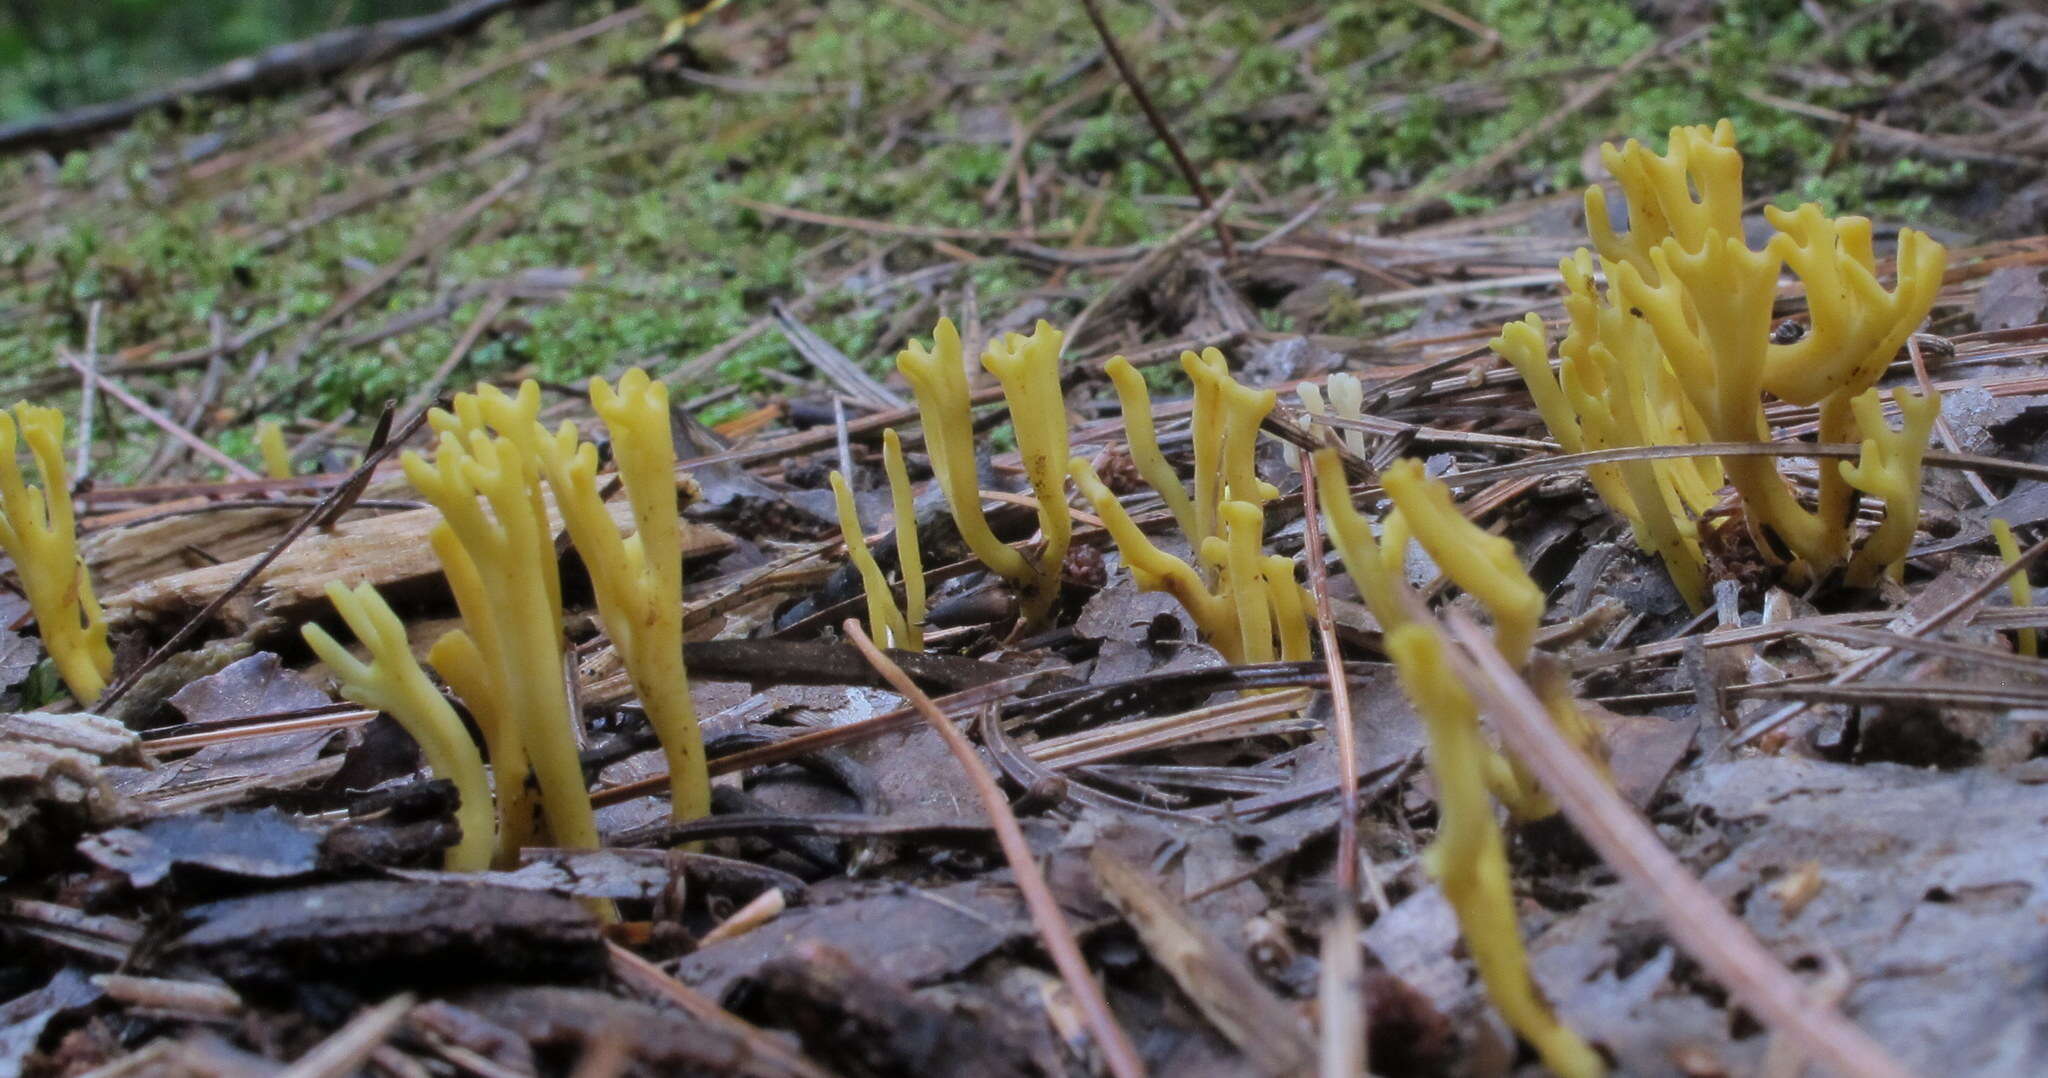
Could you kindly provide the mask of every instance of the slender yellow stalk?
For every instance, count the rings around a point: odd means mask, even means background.
[[[914,494],[903,455],[899,436],[894,428],[884,430],[884,465],[891,489],[895,539],[900,570],[903,578],[905,598],[902,614],[909,650],[923,651],[923,625],[926,609],[926,589],[915,510]]]
[[[1429,736],[1428,759],[1437,790],[1438,834],[1423,858],[1456,913],[1467,948],[1494,1005],[1512,1028],[1532,1045],[1547,1067],[1566,1078],[1592,1078],[1606,1073],[1603,1059],[1555,1015],[1534,984],[1516,920],[1504,839],[1488,798],[1487,761],[1495,756],[1480,732],[1476,704],[1449,668],[1440,634],[1433,627],[1411,621],[1390,631],[1385,639],[1402,687],[1424,717]]]
[[[1309,623],[1309,605],[1303,590],[1295,578],[1295,568],[1293,559],[1280,555],[1267,555],[1261,563],[1279,646],[1279,658],[1283,661],[1305,661],[1311,657],[1312,650]]]
[[[1059,359],[1065,335],[1041,319],[1029,336],[1013,333],[991,343],[982,356],[982,364],[1002,384],[1026,475],[1033,489],[1044,546],[1024,608],[1024,622],[1031,626],[1043,622],[1059,595],[1065,558],[1071,542],[1071,519],[1067,510],[1068,419],[1059,379]]]
[[[308,644],[336,677],[342,695],[360,705],[389,714],[416,740],[433,774],[454,784],[458,798],[456,816],[461,838],[444,855],[444,866],[451,871],[480,871],[489,867],[494,843],[493,803],[481,755],[452,707],[429,680],[411,650],[403,624],[372,585],[365,583],[353,589],[333,580],[325,588],[332,605],[372,657],[369,663],[357,659],[318,624],[305,624],[300,631]]]
[[[1493,616],[1496,643],[1504,657],[1516,668],[1527,661],[1544,608],[1543,596],[1519,562],[1511,541],[1490,534],[1466,518],[1453,502],[1447,487],[1426,477],[1421,462],[1409,458],[1397,462],[1381,476],[1383,486],[1411,526],[1415,536],[1436,563],[1457,585],[1484,605]]]
[[[1199,572],[1182,560],[1157,548],[1131,518],[1084,458],[1075,457],[1069,463],[1069,473],[1079,491],[1103,521],[1140,591],[1163,591],[1173,596],[1194,620],[1197,628],[1229,663],[1244,661],[1236,607],[1229,599],[1211,593]]]
[[[1021,590],[1037,587],[1037,570],[1026,557],[994,536],[983,513],[974,449],[972,421],[961,342],[952,321],[941,318],[935,329],[932,349],[914,340],[898,354],[898,369],[911,385],[923,423],[927,453],[962,540],[983,564]]]
[[[1871,586],[1881,574],[1895,581],[1901,580],[1904,560],[1917,528],[1920,512],[1922,462],[1940,407],[1939,393],[1909,394],[1903,389],[1894,389],[1892,399],[1901,412],[1902,428],[1894,433],[1885,423],[1877,390],[1869,390],[1850,401],[1862,439],[1862,456],[1858,463],[1839,462],[1839,473],[1848,484],[1883,501],[1886,515],[1849,562],[1848,579],[1853,586]]]
[[[294,473],[290,452],[284,440],[281,426],[273,420],[263,420],[258,423],[257,441],[267,477],[276,479],[291,478]]]
[[[1991,518],[1990,526],[2002,558],[2007,566],[2018,562],[2020,550],[2008,522],[2001,518]],[[2032,606],[2032,588],[2026,572],[2022,570],[2011,577],[2008,586],[2013,606],[2023,608]],[[2030,657],[2038,657],[2038,642],[2036,629],[2024,628],[2017,631],[2017,647],[2020,654]]]
[[[20,402],[11,413],[0,411],[0,543],[14,562],[46,649],[68,689],[80,704],[91,705],[104,690],[113,665],[107,627],[86,566],[78,554],[75,519],[62,452],[64,421],[61,412]],[[17,437],[26,443],[35,460],[41,487],[26,484],[17,457]]]
[[[848,557],[862,578],[868,613],[869,635],[887,646],[909,649],[909,636],[903,615],[897,608],[886,578],[869,550],[849,485],[841,472],[834,470],[830,474],[830,484],[835,496],[837,519]]]
[[[490,718],[479,720],[505,746],[491,745],[507,827],[501,829],[500,861],[509,863],[518,853],[506,843],[519,832],[516,797],[506,797],[523,782],[523,772],[506,770],[516,759],[507,733],[514,730],[540,788],[541,802],[553,841],[571,848],[597,848],[597,831],[577,751],[565,689],[559,582],[552,539],[539,493],[539,480],[509,437],[493,438],[457,413],[436,423],[442,430],[433,462],[408,452],[401,463],[409,480],[445,517],[431,538],[464,613],[464,628],[450,631],[430,652],[429,659],[452,685],[481,694],[477,701],[464,694],[473,711],[491,710]]]
[[[1253,663],[1271,662],[1275,656],[1272,614],[1262,562],[1263,515],[1254,503],[1232,500],[1222,506],[1225,531],[1225,585],[1236,610],[1241,643],[1241,661]]]
[[[1161,451],[1148,389],[1141,374],[1125,357],[1119,355],[1112,358],[1104,367],[1118,397],[1131,458],[1139,473],[1162,498],[1191,547],[1199,543],[1202,536],[1193,503],[1184,485]]]

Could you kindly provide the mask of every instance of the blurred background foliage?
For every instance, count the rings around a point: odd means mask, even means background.
[[[447,0],[89,0],[0,0],[0,123],[15,122],[47,113],[118,98],[189,76],[229,60],[338,27],[430,12],[446,6]]]

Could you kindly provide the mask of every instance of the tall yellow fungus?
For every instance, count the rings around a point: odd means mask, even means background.
[[[62,451],[64,420],[60,411],[18,402],[11,413],[0,410],[0,544],[13,560],[45,646],[67,688],[81,705],[91,705],[103,692],[114,665],[107,628],[87,567],[78,554],[75,518]],[[41,486],[26,483],[17,458],[18,439],[26,441],[35,461]]]

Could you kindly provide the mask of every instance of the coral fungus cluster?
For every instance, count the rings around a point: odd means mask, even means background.
[[[635,369],[613,385],[593,379],[590,399],[606,425],[635,523],[632,535],[620,535],[597,484],[598,452],[567,423],[552,433],[539,424],[539,386],[527,381],[514,396],[484,385],[429,417],[439,439],[431,457],[409,452],[402,461],[406,477],[443,515],[430,537],[463,621],[434,643],[427,660],[456,693],[483,733],[496,789],[495,847],[476,747],[414,660],[394,617],[371,586],[329,588],[335,607],[373,656],[369,664],[355,660],[319,626],[305,626],[305,637],[337,674],[345,696],[395,715],[419,741],[436,773],[453,781],[462,799],[463,838],[447,859],[451,867],[476,867],[485,860],[511,863],[541,824],[530,791],[537,785],[547,835],[562,846],[594,848],[598,837],[576,745],[565,681],[562,602],[549,500],[590,574],[601,619],[668,757],[672,811],[679,819],[705,815],[709,808],[708,774],[682,659],[682,556],[673,446],[666,389]]]
[[[1582,248],[1561,264],[1569,326],[1554,375],[1540,317],[1508,324],[1491,346],[1521,373],[1552,435],[1566,451],[1769,440],[1764,394],[1795,405],[1818,406],[1821,441],[1863,443],[1863,461],[1820,468],[1816,509],[1802,505],[1771,457],[1730,455],[1630,460],[1589,469],[1601,499],[1631,522],[1638,545],[1662,558],[1679,590],[1696,608],[1706,600],[1705,564],[1697,523],[1716,504],[1723,482],[1738,491],[1746,520],[1765,553],[1787,557],[1811,575],[1846,567],[1850,584],[1868,585],[1884,572],[1896,573],[1918,518],[1918,467],[1938,402],[1894,393],[1905,427],[1895,433],[1884,421],[1874,385],[1910,333],[1926,318],[1942,280],[1946,252],[1922,232],[1900,231],[1895,287],[1880,284],[1868,219],[1827,217],[1817,205],[1764,210],[1774,234],[1757,250],[1745,241],[1741,168],[1733,125],[1724,119],[1717,127],[1677,127],[1661,157],[1635,142],[1603,148],[1603,158],[1627,198],[1629,229],[1614,229],[1601,188],[1590,187],[1584,198],[1594,252]],[[1788,269],[1804,286],[1811,320],[1802,336],[1787,344],[1772,339],[1774,301]],[[1885,506],[1885,522],[1852,554],[1850,526],[1857,492],[1877,497]]]

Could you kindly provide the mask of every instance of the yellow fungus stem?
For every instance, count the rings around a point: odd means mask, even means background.
[[[264,420],[258,423],[257,442],[267,476],[274,479],[292,478],[294,472],[290,452],[284,440],[281,427],[276,421]]]
[[[494,842],[493,803],[481,755],[453,708],[429,680],[411,650],[403,624],[372,585],[365,583],[352,589],[332,580],[325,590],[337,613],[371,655],[369,663],[357,659],[317,624],[305,624],[300,631],[308,644],[336,677],[341,694],[361,706],[381,711],[398,721],[420,747],[433,774],[454,784],[458,798],[456,818],[462,836],[445,854],[444,867],[450,871],[480,871],[489,867]]]
[[[912,387],[924,428],[926,448],[932,467],[963,541],[986,567],[1022,590],[1037,587],[1037,570],[1025,556],[995,537],[983,513],[975,458],[972,421],[961,341],[951,319],[941,319],[935,329],[932,349],[914,340],[898,354],[898,368]]]
[[[926,609],[926,589],[915,510],[914,495],[902,451],[900,438],[894,428],[884,430],[884,465],[891,489],[895,539],[905,596],[902,614],[908,643],[902,646],[915,651],[923,650],[923,625]]]
[[[1228,662],[1244,662],[1235,606],[1228,599],[1211,593],[1199,572],[1179,558],[1160,550],[1142,532],[1084,458],[1074,457],[1069,462],[1069,475],[1109,532],[1140,591],[1163,591],[1173,596],[1188,613],[1199,630]]]
[[[86,566],[78,554],[75,519],[62,452],[64,418],[55,410],[19,402],[10,413],[0,410],[0,543],[14,562],[47,652],[72,696],[82,705],[92,705],[104,690],[113,667],[107,627]],[[26,441],[39,475],[41,487],[27,485],[17,459],[17,440]]]
[[[1885,506],[1884,518],[1849,562],[1848,581],[1852,586],[1869,587],[1882,575],[1898,581],[1919,520],[1923,457],[1941,405],[1938,393],[1919,395],[1895,388],[1891,396],[1902,417],[1901,429],[1893,432],[1884,421],[1878,390],[1871,389],[1850,402],[1862,437],[1862,457],[1857,463],[1838,462],[1840,475],[1855,489],[1880,498]]]
[[[1184,485],[1161,451],[1148,389],[1141,374],[1125,357],[1118,355],[1109,360],[1104,369],[1111,381],[1119,400],[1130,456],[1139,473],[1163,500],[1191,547],[1198,544],[1202,535],[1192,501]]]
[[[1516,920],[1504,839],[1489,800],[1486,773],[1493,754],[1479,730],[1476,705],[1449,668],[1442,639],[1433,627],[1411,621],[1390,631],[1385,639],[1402,687],[1423,716],[1428,732],[1428,760],[1437,789],[1438,828],[1424,861],[1456,913],[1467,948],[1492,1001],[1510,1027],[1533,1046],[1547,1067],[1566,1078],[1591,1078],[1606,1073],[1602,1057],[1557,1018],[1534,984]]]
[[[1044,545],[1023,610],[1025,625],[1042,624],[1059,595],[1065,558],[1071,542],[1071,519],[1067,510],[1068,419],[1059,378],[1059,359],[1065,335],[1041,319],[1029,336],[1011,333],[991,343],[982,356],[983,366],[998,379],[1003,388],[1024,469],[1034,493]]]
[[[867,605],[870,636],[890,647],[909,648],[909,636],[904,616],[897,608],[886,578],[868,548],[850,487],[842,473],[835,469],[830,474],[830,485],[835,497],[837,518],[848,557],[861,576]]]
[[[1405,539],[1397,542],[1390,536],[1384,547],[1375,538],[1370,524],[1353,503],[1339,452],[1328,448],[1316,451],[1314,461],[1318,484],[1318,501],[1324,527],[1352,579],[1384,633],[1409,620],[1400,597]]]
[[[1496,643],[1503,656],[1517,669],[1526,663],[1544,608],[1543,595],[1520,564],[1511,541],[1488,533],[1464,516],[1453,502],[1447,486],[1427,479],[1421,463],[1411,458],[1398,461],[1381,476],[1383,487],[1408,521],[1414,535],[1435,562],[1462,589],[1483,604],[1493,616]]]
[[[1990,526],[2004,563],[2009,566],[2019,561],[2020,550],[2008,522],[2001,518],[1991,518]],[[2032,606],[2032,588],[2026,572],[2022,569],[2011,577],[2008,586],[2012,604],[2016,607],[2023,608]],[[2038,657],[2038,642],[2036,629],[2024,628],[2017,631],[2017,647],[2020,654],[2030,657]]]
[[[483,724],[503,742],[513,729],[534,773],[552,840],[568,848],[593,849],[598,841],[590,799],[579,760],[565,689],[559,576],[537,477],[511,439],[491,436],[468,419],[479,411],[475,405],[436,418],[442,433],[432,462],[412,452],[401,461],[409,481],[444,514],[431,540],[464,609],[464,627],[447,633],[429,655],[449,683],[475,692],[488,679],[487,706],[496,712]],[[523,776],[503,772],[510,760],[492,745],[507,826],[501,830],[500,862],[509,864],[518,854],[505,840],[518,834],[514,800],[504,797]],[[530,407],[537,414],[537,386]],[[462,590],[473,590],[464,605]],[[443,669],[444,657],[456,665]]]
[[[1254,503],[1234,500],[1223,503],[1222,512],[1225,529],[1225,577],[1226,587],[1237,614],[1242,661],[1252,663],[1271,662],[1275,656],[1272,613],[1263,567],[1263,515]]]

